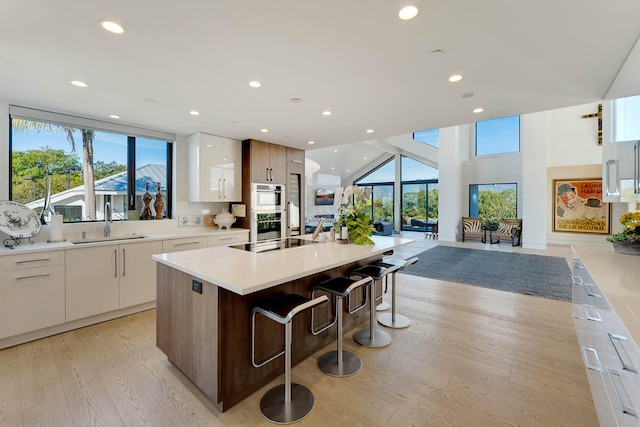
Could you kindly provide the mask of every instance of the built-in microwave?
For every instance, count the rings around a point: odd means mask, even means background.
[[[285,185],[269,184],[265,184],[251,183],[251,212],[270,212],[283,211],[286,209],[285,202]]]

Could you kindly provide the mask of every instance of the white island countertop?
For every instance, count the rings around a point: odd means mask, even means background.
[[[604,245],[574,245],[573,247],[577,253],[590,274],[636,343],[640,346],[640,256],[614,253],[611,244]]]
[[[280,250],[257,253],[229,247],[214,247],[181,252],[153,255],[153,260],[235,293],[245,295],[317,273],[380,254],[403,245],[412,243],[416,240],[395,237],[371,236],[375,243],[371,245],[339,244],[335,242],[326,242]]]

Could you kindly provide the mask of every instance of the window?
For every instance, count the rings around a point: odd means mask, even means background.
[[[519,116],[512,116],[503,118],[478,122],[476,124],[476,156],[519,152],[520,132],[520,120]]]
[[[11,157],[11,199],[24,204],[39,212],[45,207],[45,181],[50,181],[50,190],[49,206],[57,213],[63,214],[65,222],[104,220],[104,208],[106,201],[111,203],[114,220],[137,219],[145,206],[143,199],[147,188],[153,199],[148,205],[155,219],[157,215],[153,205],[159,191],[164,205],[160,213],[160,218],[167,218],[170,211],[171,142],[129,132],[136,129],[97,121],[26,109],[12,106],[10,143]],[[112,129],[100,129],[100,124]],[[31,111],[36,118],[30,117]],[[98,126],[90,127],[85,124]],[[155,132],[142,130],[147,133]]]
[[[492,221],[497,221],[501,218],[517,218],[517,184],[513,183],[507,183],[505,184],[472,184],[469,191],[470,197],[469,217],[481,217],[485,220]]]
[[[434,129],[430,130],[427,130],[413,133],[413,139],[415,140],[437,148],[439,147],[439,129]]]
[[[358,185],[362,185],[372,183],[390,182],[394,182],[395,178],[395,166],[392,158],[377,167],[372,170],[362,177],[353,182]]]
[[[402,156],[401,161],[402,187],[401,185],[402,203],[402,230],[427,231],[427,226],[435,224],[438,219],[438,170],[432,167],[417,161],[409,157]]]

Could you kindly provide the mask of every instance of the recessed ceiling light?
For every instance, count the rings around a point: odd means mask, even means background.
[[[331,116],[332,112],[327,110],[326,110],[322,112],[322,115],[327,116]]]
[[[431,51],[431,55],[435,56],[439,56],[443,54],[443,50],[439,49],[438,49]]]
[[[143,98],[142,101],[148,103],[157,103],[158,101],[152,98]]]
[[[261,83],[258,81],[250,81],[249,84],[249,86],[253,88],[257,88],[261,87]]]
[[[448,78],[449,82],[457,82],[463,79],[462,75],[456,74],[452,75]]]
[[[114,119],[118,119],[122,118],[120,116],[115,114],[111,114],[110,116],[109,114],[109,117]]]
[[[192,110],[188,113],[194,116],[199,116],[200,114],[200,112],[196,110]]]
[[[367,160],[367,157],[365,155],[364,160]]]
[[[398,17],[402,20],[409,20],[415,18],[416,15],[417,17],[418,12],[418,8],[415,6],[411,5],[403,7],[400,11],[399,10]]]
[[[484,109],[482,108],[476,108],[471,111],[474,113],[480,113],[484,111]]]
[[[84,88],[88,87],[88,84],[82,81],[75,80],[71,80],[70,83],[75,86]]]
[[[332,167],[331,166],[331,170],[334,170],[336,168]]]
[[[259,132],[266,133],[268,132],[268,129],[264,128],[259,130],[261,131]]]
[[[336,153],[339,151],[336,149],[334,149],[334,152]]]
[[[302,102],[302,99],[295,97],[290,99],[290,102],[294,103],[298,103]]]
[[[349,172],[349,169],[346,169],[346,172]]]
[[[375,131],[372,129],[368,129],[367,128],[366,133],[372,133]]]
[[[121,25],[111,21],[105,20],[104,20],[100,22],[100,23],[103,28],[111,33],[120,34],[124,33],[124,29]]]
[[[464,93],[462,96],[462,98],[470,98],[474,96],[474,93],[472,92],[467,92],[469,93]]]
[[[308,141],[308,144],[312,144],[311,145],[315,143],[315,141]]]

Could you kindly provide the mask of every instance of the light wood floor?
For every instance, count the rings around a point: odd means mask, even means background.
[[[322,426],[594,426],[598,424],[571,317],[571,303],[404,275],[398,275],[398,311],[413,319],[408,329],[388,330],[393,340],[390,346],[380,349],[365,348],[354,343],[349,333],[344,345],[363,359],[363,370],[350,378],[335,378],[324,375],[317,369],[317,357],[332,345],[293,368],[293,380],[309,387],[316,397],[315,409],[299,425]],[[259,400],[266,390],[283,380],[282,376],[224,413],[220,412],[205,400],[155,346],[155,309],[145,312],[21,345],[0,351],[0,426],[214,426],[221,425],[244,426],[269,425],[259,413]],[[417,244],[398,251],[398,256],[408,256],[440,243],[416,234]],[[466,242],[464,247],[495,250],[511,250],[510,246]],[[545,253],[568,257],[569,248],[556,247]]]

